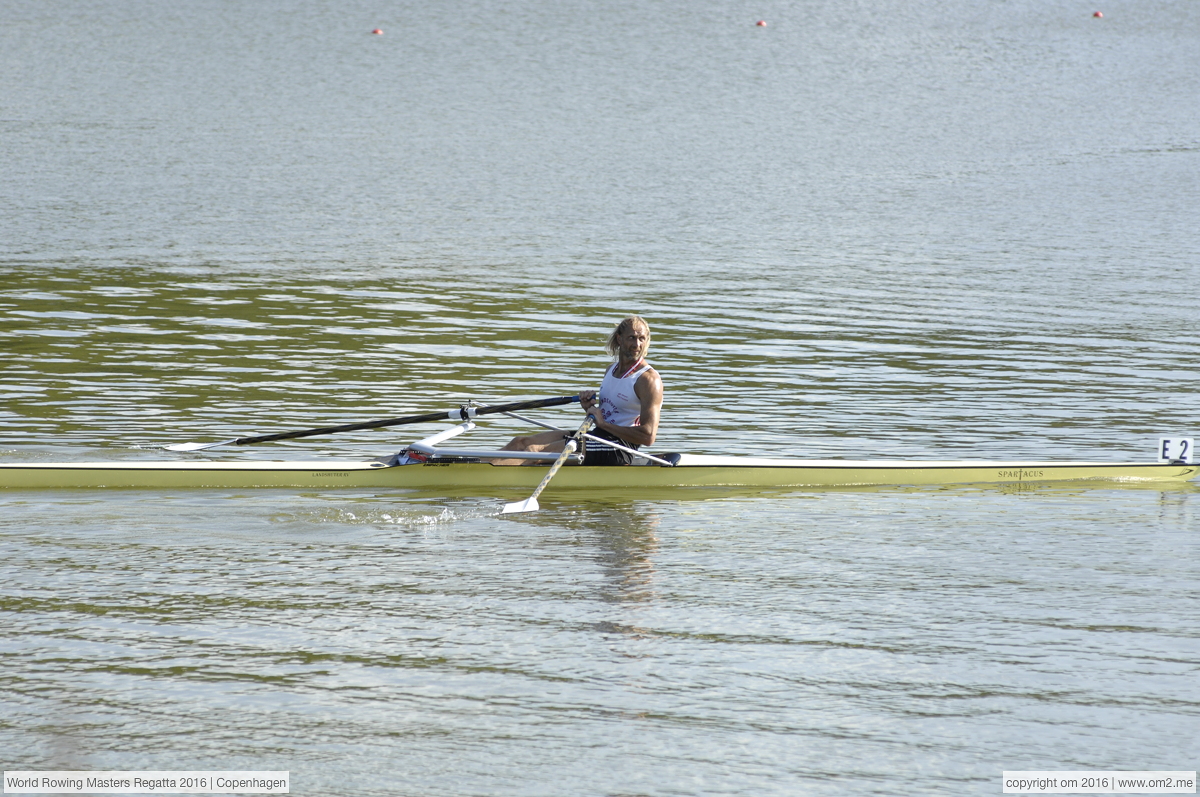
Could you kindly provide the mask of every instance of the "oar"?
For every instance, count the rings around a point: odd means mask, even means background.
[[[173,451],[196,451],[227,445],[246,445],[311,436],[444,420],[464,421],[479,415],[562,405],[579,401],[579,395],[532,400],[492,406],[476,407],[464,406],[453,410],[420,415],[356,423],[346,425],[231,439],[213,443],[199,443],[193,442],[169,445],[163,448]]]
[[[576,450],[582,437],[593,422],[593,418],[589,414],[573,437],[567,440],[562,452],[552,465],[549,471],[527,500],[505,504],[500,514],[528,512],[538,511],[540,507],[537,501],[538,497],[565,462],[569,455]]]

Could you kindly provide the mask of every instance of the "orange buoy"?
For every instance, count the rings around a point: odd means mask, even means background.
[[[768,23],[764,20],[760,20],[756,22],[756,26],[762,27],[766,27]]]
[[[372,31],[372,34],[377,35],[382,35],[383,33],[382,29],[378,28],[377,28]]]
[[[1103,18],[1103,13],[1099,11],[1095,11],[1092,16],[1095,18]]]

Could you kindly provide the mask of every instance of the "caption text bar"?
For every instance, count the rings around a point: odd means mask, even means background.
[[[4,794],[290,794],[290,771],[4,771]]]
[[[1003,794],[1196,794],[1197,771],[1003,771]]]

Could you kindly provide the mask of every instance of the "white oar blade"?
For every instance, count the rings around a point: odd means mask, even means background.
[[[567,440],[564,448],[530,497],[524,501],[506,504],[502,510],[501,514],[539,511],[537,499],[553,477],[577,448],[582,436],[593,423],[593,418],[589,414],[571,440]]]
[[[536,498],[532,497],[523,501],[516,502],[505,504],[500,514],[531,512],[539,511],[540,507]]]
[[[164,450],[177,451],[197,451],[235,443],[237,438],[214,443],[199,443],[191,442],[164,446]]]

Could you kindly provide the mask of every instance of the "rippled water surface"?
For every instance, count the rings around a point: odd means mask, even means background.
[[[464,401],[562,396],[599,383],[605,334],[629,311],[648,318],[667,400],[657,450],[809,457],[1152,460],[1159,435],[1197,436],[1200,282],[1200,9],[1192,2],[1155,2],[1096,10],[1065,3],[597,4],[190,3],[16,2],[0,8],[0,461],[378,457],[433,429],[394,429],[187,455],[163,453],[164,444],[307,428],[450,408]],[[1193,769],[1197,760],[1200,488],[1168,488],[1040,486],[627,496],[546,491],[540,514],[499,517],[497,496],[361,491],[6,491],[0,494],[0,755],[6,769],[289,769],[297,795],[995,794],[1002,770]],[[509,419],[483,423],[474,440],[499,443],[525,427]],[[558,408],[537,417],[566,424],[577,416]]]

